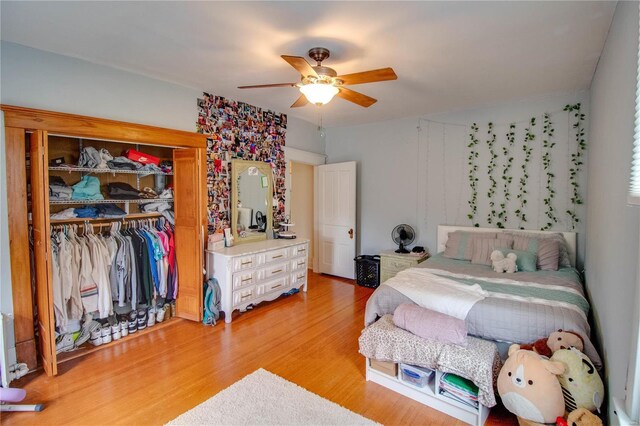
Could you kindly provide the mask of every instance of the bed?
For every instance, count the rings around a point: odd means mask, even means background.
[[[490,266],[473,264],[469,261],[446,258],[443,254],[449,233],[456,231],[501,233],[509,230],[447,226],[438,226],[438,253],[417,267],[402,272],[378,287],[367,302],[365,314],[365,325],[369,325],[385,315],[390,314],[402,303],[428,304],[433,281],[441,280],[445,282],[483,289],[484,298],[472,304],[466,315],[465,321],[470,335],[491,341],[514,343],[529,343],[548,337],[550,333],[559,329],[574,331],[583,337],[586,354],[600,370],[601,360],[590,339],[590,329],[587,319],[589,308],[580,275],[575,268],[576,233],[562,233],[571,266],[552,271],[518,272],[514,274],[500,274],[493,271]],[[394,283],[402,280],[409,282],[421,295],[411,298],[396,289]],[[551,232],[527,231],[537,234],[552,234]]]

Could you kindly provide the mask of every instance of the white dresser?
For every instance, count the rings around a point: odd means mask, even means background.
[[[237,309],[243,311],[250,305],[255,305],[263,301],[273,300],[289,290],[302,287],[303,291],[307,292],[308,245],[310,241],[303,239],[286,240],[282,239],[277,239],[251,243],[241,244],[236,246],[207,252],[207,278],[216,277],[221,289],[221,304],[222,310],[225,314],[225,322],[230,323],[232,318],[232,312]]]

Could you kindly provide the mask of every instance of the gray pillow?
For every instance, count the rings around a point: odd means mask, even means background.
[[[497,239],[480,238],[474,240],[474,242],[471,263],[486,265],[492,265],[491,254],[494,250],[509,251],[512,247],[512,241],[505,239]]]
[[[448,238],[445,247],[445,251],[443,252],[443,256],[449,258],[463,260],[471,260],[473,251],[473,242],[477,239],[496,239],[496,232],[479,232],[455,231],[448,234]]]
[[[508,231],[504,232],[515,236],[518,235],[524,236],[541,240],[545,240],[549,239],[557,241],[559,249],[559,256],[558,267],[571,267],[571,263],[566,242],[564,238],[563,234],[559,233],[543,234],[538,234],[525,231]],[[519,249],[514,244],[514,248]]]
[[[526,251],[537,255],[537,267],[541,270],[550,270],[554,271],[558,270],[560,259],[561,250],[560,249],[560,244],[557,238],[550,237],[546,238],[537,238],[530,235],[528,236],[523,234],[521,235],[514,235],[514,240],[513,249]]]

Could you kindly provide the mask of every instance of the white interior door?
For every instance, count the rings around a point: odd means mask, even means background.
[[[354,279],[354,258],[356,254],[356,162],[339,163],[317,166],[316,171],[317,192],[318,244],[318,272]]]

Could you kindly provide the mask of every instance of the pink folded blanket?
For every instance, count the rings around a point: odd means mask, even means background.
[[[433,339],[443,342],[466,346],[467,342],[467,328],[464,320],[460,319],[425,308],[415,305],[405,303],[398,306],[395,311],[393,317],[394,324],[398,327],[408,331],[420,337],[427,339]]]

